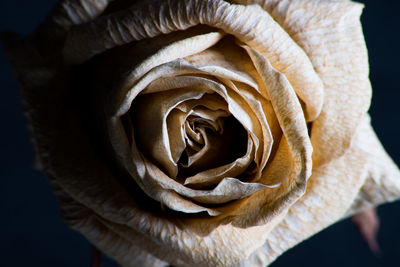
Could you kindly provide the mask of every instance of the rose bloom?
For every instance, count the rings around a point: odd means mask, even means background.
[[[11,35],[4,41],[21,86],[25,109],[40,163],[53,186],[60,203],[64,220],[98,248],[124,266],[263,266],[267,265],[286,250],[340,219],[400,196],[400,173],[375,136],[367,113],[371,96],[366,49],[359,20],[363,5],[345,0],[271,1],[176,0],[160,1],[63,0],[59,3],[46,20],[31,37],[21,38]]]

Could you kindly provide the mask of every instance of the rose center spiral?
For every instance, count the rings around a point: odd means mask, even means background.
[[[235,117],[231,115],[223,98],[214,93],[210,93],[200,90],[190,90],[186,89],[175,89],[162,92],[143,94],[139,95],[133,103],[130,114],[132,119],[136,143],[140,151],[160,168],[171,177],[182,183],[186,183],[187,178],[206,171],[215,169],[233,162],[237,159],[243,157],[248,149],[248,133]]]

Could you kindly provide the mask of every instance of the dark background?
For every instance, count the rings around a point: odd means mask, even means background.
[[[0,266],[90,266],[90,246],[81,235],[69,229],[61,220],[56,200],[43,174],[30,168],[33,150],[26,130],[19,99],[16,81],[4,55],[4,51],[0,48],[0,83],[1,87],[0,105]],[[400,24],[399,20],[400,0],[371,0],[362,2],[366,4],[362,20],[370,58],[371,72],[370,76],[374,90],[371,109],[372,123],[384,146],[396,162],[400,165],[400,131],[399,104],[400,52]],[[290,250],[273,263],[271,267],[290,266],[361,266],[365,267],[388,266],[400,266],[400,202],[381,206],[378,211],[381,218],[381,229],[378,237],[384,255],[380,258],[374,257],[349,220],[339,222]],[[56,0],[0,0],[0,30],[10,30],[24,34],[30,33],[41,22]],[[117,266],[109,259],[105,259],[105,267]]]

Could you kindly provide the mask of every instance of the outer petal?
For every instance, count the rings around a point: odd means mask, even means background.
[[[238,225],[247,225],[257,223],[267,223],[269,219],[277,213],[282,212],[292,205],[296,200],[304,194],[307,181],[310,176],[312,167],[311,159],[312,149],[308,135],[306,123],[301,108],[300,104],[293,89],[285,76],[273,68],[267,58],[249,47],[245,47],[255,66],[265,82],[272,104],[288,145],[290,153],[286,155],[283,163],[277,155],[271,162],[270,166],[263,174],[263,179],[269,181],[279,177],[282,184],[277,191],[267,194],[255,194],[248,202],[243,214],[245,218],[238,222],[234,222]],[[290,169],[290,175],[278,176],[274,175],[276,170],[275,160],[280,163],[278,169]],[[291,167],[285,168],[287,163],[293,160]],[[280,147],[277,154],[287,150]]]
[[[139,25],[138,21],[132,20],[132,9],[121,17],[117,18],[108,18],[98,21],[79,29],[85,32],[97,27],[102,28],[109,23],[117,27],[123,23],[127,28],[119,28],[121,36],[118,39],[108,35],[117,33],[117,31],[110,28],[104,28],[104,30],[94,34],[94,40],[103,40],[97,48],[98,43],[90,41],[87,47],[83,47],[83,49],[91,48],[94,53],[100,52],[117,45],[137,39],[160,34],[164,31],[167,33],[179,29],[183,29],[196,24],[195,20],[196,16],[200,17],[198,21],[204,21],[214,26],[216,20],[215,16],[224,11],[224,22],[216,25],[233,34],[244,41],[248,41],[251,45],[258,48],[263,52],[262,57],[271,58],[271,64],[275,64],[284,69],[283,73],[288,72],[290,77],[296,77],[301,80],[303,76],[314,77],[315,73],[307,58],[304,53],[276,23],[270,18],[268,14],[257,7],[229,6],[226,2],[220,1],[212,2],[210,10],[206,9],[198,14],[191,14],[196,3],[200,5],[201,9],[206,7],[195,1],[183,4],[182,2],[175,1],[171,1],[161,7],[159,11],[169,16],[159,16],[165,18],[166,22],[162,23],[151,21],[147,21]],[[287,206],[289,202],[293,201],[302,194],[305,187],[305,182],[308,177],[311,170],[310,158],[311,152],[311,147],[308,141],[305,141],[304,148],[300,148],[302,141],[308,140],[307,130],[303,114],[300,107],[300,103],[298,103],[294,118],[289,118],[285,118],[286,124],[289,124],[291,119],[293,119],[296,125],[301,123],[301,135],[297,131],[296,126],[291,127],[296,138],[292,137],[298,145],[298,152],[295,157],[296,167],[291,177],[297,177],[299,174],[299,183],[296,187],[302,188],[302,190],[296,191],[290,201],[284,203],[280,203],[280,206]],[[254,34],[250,31],[252,23],[244,22],[244,26],[240,24],[245,20],[246,16],[240,13],[241,11],[249,13],[254,12],[260,20],[265,19],[264,24],[257,24],[259,35]],[[203,35],[204,40],[208,39],[212,41],[202,42],[202,47],[207,48],[207,43],[211,45],[220,38],[219,32]],[[118,113],[119,115],[129,108],[129,104],[136,94],[127,92],[128,97],[123,101],[123,108]],[[247,216],[247,220],[252,221],[253,224],[262,217],[270,217],[263,213],[261,215],[255,204],[255,208],[251,219]],[[78,39],[82,38],[82,33],[78,31],[70,35],[70,46],[67,51],[73,52],[73,37]],[[262,41],[271,42],[268,37],[278,40],[281,43],[285,43],[284,49],[277,44],[269,46]],[[179,51],[193,51],[193,40],[189,40]],[[128,78],[132,78],[130,81],[134,86],[139,84],[135,73]],[[273,28],[273,33],[261,31],[262,26]],[[295,68],[289,62],[293,57],[298,58],[297,64]],[[295,69],[301,69],[306,71],[299,72],[300,76],[298,77],[292,72]],[[296,101],[298,101],[293,87],[291,94]],[[187,14],[193,15],[194,22],[187,19]],[[140,11],[134,10],[134,12],[145,12],[144,11],[155,12],[146,8]],[[267,212],[270,215],[275,213],[276,207]],[[167,55],[173,57],[179,49],[171,49],[176,52]],[[304,82],[295,82],[295,85],[304,85]],[[236,22],[234,14],[241,16]],[[280,101],[280,105],[283,109],[286,104]],[[264,203],[267,202],[264,198],[260,197],[260,201]],[[147,31],[143,30],[143,25],[148,25]],[[221,7],[229,7],[228,12]],[[121,156],[121,159],[126,159],[126,156]],[[172,17],[170,12],[177,15]],[[181,65],[178,69],[183,70]],[[281,78],[273,76],[278,80]],[[116,140],[120,138],[110,138]],[[235,23],[231,25],[232,20]],[[305,75],[314,73],[314,75]],[[259,21],[255,19],[253,22]],[[282,73],[282,77],[286,76]],[[266,206],[263,210],[267,210]],[[175,4],[177,11],[174,8]]]
[[[74,25],[78,25],[89,21],[100,15],[107,7],[112,0],[61,0],[56,6],[50,15],[48,19],[55,22],[58,25],[66,28]]]
[[[294,41],[305,51],[323,82],[325,87],[324,104],[322,112],[318,119],[313,122],[311,138],[314,149],[313,157],[314,165],[320,165],[328,162],[342,155],[350,145],[353,136],[358,124],[368,109],[370,104],[371,90],[368,75],[368,58],[359,18],[362,10],[362,4],[348,1],[338,1],[316,0],[305,1],[287,0],[280,1],[274,0],[270,1],[260,0],[238,0],[237,2],[245,4],[252,4],[257,3],[270,13],[274,18],[289,34]]]
[[[343,156],[332,162],[315,169],[308,183],[307,192],[301,199],[292,206],[286,216],[269,234],[263,247],[256,252],[246,261],[241,264],[268,264],[285,251],[295,245],[340,219],[351,214],[386,201],[390,201],[400,198],[400,171],[383,150],[369,123],[369,118],[365,116],[359,126],[350,148]]]
[[[191,227],[185,224],[184,219],[174,218],[171,214],[159,212],[159,204],[146,197],[137,187],[132,179],[124,179],[123,174],[116,178],[94,150],[86,136],[81,116],[74,108],[57,98],[52,98],[48,104],[41,97],[43,109],[36,108],[31,114],[37,119],[34,126],[40,153],[44,164],[44,168],[52,178],[52,182],[73,200],[63,199],[63,194],[58,194],[66,216],[66,221],[75,229],[79,231],[93,242],[99,241],[98,246],[108,254],[129,266],[128,262],[135,262],[137,253],[127,254],[139,246],[144,251],[173,264],[180,266],[185,264],[199,266],[230,266],[246,257],[263,244],[269,232],[284,214],[274,218],[269,224],[257,227],[244,228],[237,228],[230,225],[222,225],[206,236],[197,235],[196,231],[202,231],[202,227],[208,227],[200,216]],[[85,209],[77,211],[73,209],[77,203]],[[105,238],[110,241],[100,241],[99,237]],[[52,115],[48,116],[51,109]],[[46,90],[41,93],[46,94]]]
[[[156,267],[166,266],[169,264],[156,258],[149,253],[143,250],[138,246],[133,245],[124,237],[119,235],[107,227],[102,219],[86,207],[70,197],[55,183],[53,183],[53,189],[60,203],[63,218],[70,226],[72,228],[78,231],[82,231],[86,233],[86,238],[93,244],[103,251],[107,251],[108,255],[116,259],[121,265],[129,267],[131,266]],[[125,256],[120,257],[121,254]]]
[[[345,215],[349,216],[377,205],[396,200],[400,198],[400,176],[399,169],[390,157],[385,151],[378,139],[374,131],[367,121],[363,128],[363,143],[360,147],[364,149],[369,162],[369,166],[367,176],[365,181],[352,205]]]
[[[85,97],[81,88],[72,86],[64,75],[47,78],[46,71],[40,69],[33,71],[46,79],[39,84],[31,84],[35,88],[29,87],[24,89],[26,105],[36,144],[44,169],[58,187],[74,200],[61,200],[67,222],[93,242],[99,241],[99,247],[108,254],[115,258],[121,259],[121,263],[135,262],[135,257],[139,254],[129,253],[139,246],[145,251],[176,265],[191,264],[197,266],[227,266],[232,265],[246,257],[263,244],[269,232],[284,214],[274,218],[269,224],[257,227],[237,228],[230,225],[222,225],[204,237],[195,233],[209,227],[208,221],[201,217],[197,218],[192,225],[186,225],[184,218],[175,220],[173,215],[158,212],[160,204],[146,197],[133,180],[121,173],[117,176],[112,174],[111,166],[106,166],[106,154],[98,148],[88,136],[95,136],[87,130],[91,120],[86,120],[80,111],[80,104],[76,101]],[[85,210],[73,210],[76,203]],[[98,240],[99,234],[111,242]],[[28,85],[30,75],[23,78]],[[41,63],[40,56],[36,62]],[[176,258],[176,254],[180,256],[181,260]],[[64,198],[59,193],[59,199]]]
[[[322,83],[304,52],[272,18],[268,13],[256,6],[233,5],[221,0],[212,0],[202,1],[198,0],[186,1],[169,0],[167,1],[160,1],[157,5],[151,4],[136,6],[113,15],[101,18],[90,23],[73,28],[66,41],[65,54],[71,64],[78,64],[84,62],[96,55],[114,47],[129,43],[136,40],[140,40],[190,28],[199,24],[204,24],[221,29],[257,50],[273,62],[274,67],[285,74],[293,85],[297,93],[306,104],[306,115],[308,120],[313,120],[320,114],[323,96]]]

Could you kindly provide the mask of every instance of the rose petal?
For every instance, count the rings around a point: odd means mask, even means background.
[[[216,204],[225,203],[235,199],[240,199],[266,188],[275,188],[277,185],[266,186],[266,185],[255,183],[245,183],[233,178],[224,178],[217,187],[211,190],[195,190],[185,187],[171,179],[163,173],[150,162],[144,161],[148,176],[143,181],[144,184],[150,184],[150,182],[155,182],[164,189],[167,190],[172,190],[183,196],[190,198],[202,203],[211,204]],[[168,201],[164,199],[163,203],[175,210],[187,212],[187,209],[181,209],[176,207],[177,205],[182,206],[183,201],[179,198],[175,197]],[[153,190],[148,187],[146,191]],[[152,189],[156,184],[151,184]],[[196,212],[195,210],[190,212]],[[169,191],[162,191],[167,192]]]
[[[263,145],[262,150],[261,158],[257,167],[257,172],[254,178],[255,181],[259,179],[265,167],[270,156],[274,141],[268,121],[269,121],[273,122],[277,120],[274,112],[264,113],[269,110],[266,108],[270,103],[264,98],[257,94],[259,93],[254,94],[255,91],[249,90],[248,86],[244,86],[243,84],[236,84],[228,80],[223,80],[223,82],[239,95],[241,95],[252,110],[256,117],[255,119],[259,122],[262,132],[262,142],[259,142]],[[276,127],[276,124],[271,125]],[[269,117],[267,122],[267,115]],[[256,162],[258,162],[256,157]]]
[[[266,99],[269,99],[268,93],[260,76],[245,51],[236,44],[232,38],[225,37],[214,46],[202,52],[185,58],[193,65],[217,77],[229,87],[244,97],[249,105],[253,110],[262,127],[263,132],[264,148],[262,160],[258,168],[258,172],[255,181],[259,178],[268,160],[272,146],[273,140],[270,128],[274,128],[275,137],[279,137],[280,127],[276,122],[276,118],[273,110],[266,107],[270,105]],[[231,81],[238,81],[250,86],[247,86]],[[249,88],[256,89],[257,94]]]
[[[195,68],[183,60],[178,59],[155,67],[150,71],[145,74],[139,81],[132,86],[128,88],[124,88],[117,90],[117,97],[120,99],[114,99],[109,103],[111,112],[114,113],[116,109],[117,116],[120,116],[124,114],[129,110],[134,99],[141,93],[152,93],[178,88],[176,85],[170,83],[168,89],[166,89],[161,85],[159,80],[158,83],[153,83],[152,87],[149,87],[150,84],[160,78],[164,80],[168,77],[181,75],[188,74],[206,74],[203,72]],[[123,94],[119,92],[124,92],[124,96]],[[112,95],[111,98],[115,98]]]
[[[192,65],[200,69],[217,77],[220,77],[226,80],[237,81],[246,84],[252,88],[256,89],[260,94],[264,94],[263,96],[269,99],[267,95],[265,95],[265,90],[260,90],[259,87],[265,88],[265,86],[245,51],[237,45],[233,37],[229,36],[222,39],[215,45],[201,52],[184,58],[187,61]]]
[[[272,261],[284,251],[340,219],[349,216],[366,208],[379,204],[383,201],[391,201],[400,197],[400,171],[383,149],[371,128],[368,117],[364,117],[357,129],[356,135],[349,150],[337,160],[314,169],[312,177],[308,180],[307,192],[301,199],[292,206],[282,222],[275,227],[268,237],[264,245],[250,258],[265,265]],[[355,198],[357,200],[351,204]]]
[[[57,4],[49,16],[50,20],[55,22],[58,25],[66,28],[75,25],[79,25],[90,21],[99,16],[107,7],[112,0],[63,0],[57,3]]]
[[[235,178],[228,178],[223,179],[213,191],[212,189],[212,194],[203,195],[197,194],[193,197],[193,199],[202,203],[212,204],[223,203],[229,202],[229,201],[246,197],[258,191],[262,190],[266,188],[273,188],[279,186],[279,184],[271,185],[269,186],[257,183],[245,183]]]
[[[85,237],[98,248],[103,251],[107,251],[107,254],[112,257],[116,257],[117,262],[125,266],[158,266],[162,267],[166,265],[166,263],[153,256],[142,248],[141,246],[133,244],[130,239],[128,239],[123,235],[119,235],[117,231],[111,227],[110,228],[111,221],[101,218],[85,206],[72,198],[57,185],[53,184],[53,190],[57,197],[59,202],[63,218],[69,225],[72,229],[85,232]],[[139,238],[140,234],[137,232],[132,236]],[[118,257],[119,253],[124,253],[125,257]],[[84,217],[85,223],[81,223]]]
[[[192,100],[186,101],[177,107],[177,110],[178,109],[185,113],[189,113],[191,110],[195,109],[200,106],[206,107],[209,111],[210,110],[217,112],[224,111],[228,116],[229,112],[229,109],[228,109],[226,101],[222,98],[213,94],[205,94],[201,99],[197,100]],[[198,74],[201,75],[203,74]]]
[[[273,20],[271,16],[256,5],[249,6],[233,5],[221,0],[195,1],[170,1],[161,1],[158,5],[147,5],[135,6],[120,13],[95,20],[88,24],[78,26],[71,31],[67,40],[65,50],[66,58],[70,59],[72,63],[81,63],[95,55],[113,47],[128,43],[133,41],[187,29],[200,23],[219,28],[259,51],[273,62],[275,67],[286,75],[293,85],[300,98],[306,103],[307,119],[312,122],[319,114],[323,103],[323,84],[315,72],[311,63],[302,49],[298,47],[288,34]],[[185,54],[187,48],[179,51]]]
[[[251,92],[244,94],[248,90],[242,86],[240,90],[235,87],[237,86],[227,81],[224,80],[225,83],[229,83],[229,86],[237,92],[247,97],[244,98],[255,113],[258,120],[261,124],[263,132],[263,137],[259,140],[264,140],[263,153],[261,151],[257,154],[256,161],[259,162],[259,158],[262,156],[261,162],[259,164],[258,172],[257,177],[259,177],[268,159],[272,145],[272,138],[264,112],[269,109],[265,108],[268,104],[262,98]],[[137,93],[130,93],[135,90],[137,92],[139,91],[131,88],[127,95],[127,99],[123,102],[128,103],[132,100]],[[140,85],[143,83],[149,84],[146,82],[147,78],[145,78],[134,87],[144,88],[147,85]],[[144,92],[154,92],[159,90],[151,86]],[[219,63],[226,62],[222,66],[227,65],[226,61],[217,59],[214,59],[214,64]],[[178,74],[183,74],[184,67],[180,63]],[[159,71],[159,73],[169,73],[170,76],[173,71],[171,70]],[[203,70],[212,71],[209,67],[203,67]],[[210,72],[214,75],[218,76],[220,72]],[[162,88],[162,90],[166,90],[164,84],[163,86],[159,86],[156,88]],[[236,80],[241,80],[239,75],[236,73]],[[268,119],[272,122],[274,121],[273,115]],[[196,60],[192,59],[192,60],[198,63]],[[225,75],[228,71],[225,71]],[[172,86],[168,87],[172,89]],[[271,112],[267,113],[271,115]],[[273,126],[277,124],[273,124]]]
[[[306,183],[311,173],[311,168],[312,164],[311,157],[312,149],[308,135],[308,131],[299,100],[290,84],[284,75],[273,68],[267,58],[248,46],[244,46],[252,59],[256,68],[260,74],[266,85],[271,101],[285,137],[282,141],[287,141],[290,151],[290,155],[285,155],[286,160],[293,159],[292,166],[289,167],[290,171],[289,176],[279,176],[284,178],[282,182],[284,184],[276,190],[261,192],[249,199],[246,211],[236,211],[239,213],[246,213],[246,216],[236,221],[237,225],[259,223],[266,223],[276,211],[282,212],[295,202],[304,194],[306,187]],[[269,167],[265,173],[268,174]],[[278,148],[278,153],[282,149]]]
[[[168,63],[156,68],[147,74],[139,83],[133,87],[137,89],[131,89],[136,93],[129,93],[130,97],[134,96],[141,92],[145,88],[147,89],[142,93],[156,92],[160,90],[166,90],[169,88],[174,88],[181,87],[184,85],[182,84],[177,85],[176,81],[167,85],[165,82],[167,78],[163,78],[162,86],[155,86],[158,84],[152,81],[158,77],[165,76],[165,73],[183,74],[186,72],[200,72],[192,67],[183,67],[188,64],[182,64],[180,60],[180,63]],[[129,155],[129,151],[124,152],[124,144],[114,144],[115,150],[117,154],[121,154],[120,158],[128,159],[123,161],[125,165],[126,164],[130,165]],[[250,119],[245,119],[250,112],[242,112],[236,116],[238,118],[250,126],[253,133],[254,131],[253,126],[247,123],[251,121]],[[115,135],[111,133],[111,140],[117,141],[120,137],[112,136]],[[141,181],[138,181],[142,188],[148,187],[143,184],[144,179],[141,179]],[[194,78],[184,77],[180,77],[179,79],[187,80],[189,81]],[[136,161],[134,160],[132,161],[140,165],[140,160]],[[236,111],[232,113],[234,114],[238,112],[237,108],[240,106],[236,106]],[[201,79],[197,81],[202,81],[199,85],[205,82]],[[255,139],[256,140],[254,135],[253,137],[253,143]],[[173,69],[178,69],[178,73],[177,72]],[[129,167],[128,166],[128,170],[133,168]],[[135,177],[134,172],[132,177]],[[181,185],[176,185],[179,187]],[[173,78],[177,79],[178,77]],[[226,93],[222,93],[226,95]]]
[[[219,133],[210,131],[206,132],[205,128],[199,128],[198,130],[201,134],[204,145],[198,150],[192,150],[187,148],[186,151],[188,158],[188,163],[180,162],[181,169],[180,170],[180,176],[184,178],[193,174],[220,167],[235,161],[246,156],[246,151],[253,151],[254,147],[246,147],[246,145],[252,145],[252,141],[247,143],[245,140],[251,138],[236,120],[231,115],[231,117],[224,119],[223,131]]]
[[[79,114],[66,109],[66,115],[68,119],[63,121],[65,127],[59,128],[50,134],[56,139],[49,139],[44,143],[40,143],[41,147],[49,144],[52,149],[46,161],[46,168],[52,167],[54,176],[54,183],[60,184],[65,192],[62,196],[59,190],[55,192],[61,200],[66,193],[72,197],[62,204],[65,211],[65,219],[72,228],[78,230],[90,240],[97,243],[103,251],[115,258],[122,259],[122,263],[135,261],[138,254],[134,251],[140,243],[141,249],[174,264],[192,263],[198,266],[222,264],[233,264],[241,259],[244,255],[248,255],[263,243],[266,236],[280,218],[268,225],[243,229],[238,229],[228,225],[216,228],[211,224],[214,231],[205,237],[192,233],[210,231],[209,224],[197,223],[197,227],[189,231],[182,230],[178,221],[171,221],[167,218],[153,214],[148,210],[144,211],[143,207],[146,203],[137,204],[110,172],[89,145],[82,131],[83,127],[75,125],[81,120]],[[199,253],[195,251],[206,251],[210,247],[214,248],[212,255],[205,253]],[[64,140],[60,146],[51,146],[52,141]],[[78,199],[80,210],[71,212]],[[82,177],[85,179],[70,179],[76,177]],[[169,247],[167,255],[164,247]],[[47,117],[41,112],[41,118]],[[173,235],[181,238],[169,238]],[[177,254],[181,255],[178,260]]]
[[[167,124],[167,118],[172,109],[184,101],[191,99],[199,99],[207,92],[191,89],[184,88],[182,89],[176,89],[149,95],[144,95],[140,97],[135,101],[135,105],[132,111],[132,115],[134,118],[134,125],[137,141],[136,140],[143,152],[162,166],[171,177],[175,178],[178,173],[178,167],[171,153],[171,147]],[[182,88],[178,86],[177,88]]]
[[[238,93],[233,90],[229,90],[222,84],[206,78],[194,76],[177,76],[173,77],[165,77],[159,80],[157,80],[148,85],[144,91],[144,93],[151,92],[156,92],[160,90],[165,90],[188,86],[192,87],[194,86],[206,89],[210,92],[214,91],[227,101],[229,111],[243,126],[250,134],[256,147],[255,161],[258,167],[260,165],[260,161],[263,154],[263,133],[260,120],[256,119],[260,113],[256,115],[246,98],[244,98]],[[185,66],[182,62],[177,68],[177,64],[173,64],[168,63],[159,67],[162,68],[169,66],[173,68],[177,69],[177,74],[182,74],[185,72],[196,72],[196,69],[189,65]],[[265,115],[261,114],[264,118],[264,125],[268,127],[266,123]],[[271,137],[265,140],[272,142]],[[173,70],[169,70],[170,72],[175,74]],[[153,72],[152,70],[149,74],[150,76]],[[147,76],[143,80],[147,80]],[[155,68],[155,73],[158,68]],[[138,85],[142,83],[141,80]],[[131,90],[138,90],[134,88]]]
[[[129,144],[125,131],[120,120],[119,119],[109,120],[107,127],[112,130],[109,131],[112,144],[115,149],[114,152],[119,159],[118,164],[122,165],[145,193],[149,196],[170,208],[179,211],[187,213],[197,213],[206,211],[209,215],[214,216],[219,215],[219,212],[215,210],[200,206],[174,193],[180,190],[187,193],[187,188],[169,177],[157,167],[143,156],[138,150],[135,143]]]
[[[176,108],[172,110],[167,118],[167,130],[170,147],[170,151],[173,161],[173,162],[177,163],[182,154],[186,147],[185,138],[186,134],[184,130],[184,124],[186,120],[187,114]]]
[[[358,147],[365,153],[369,163],[366,179],[358,194],[349,210],[347,211],[346,216],[349,216],[362,211],[371,207],[379,205],[386,202],[394,201],[400,197],[400,173],[399,169],[384,149],[370,124],[370,120],[367,116],[359,127],[362,136],[358,142],[359,143]]]
[[[209,95],[205,94],[202,98],[194,100],[188,100],[180,104],[170,112],[167,118],[167,124],[170,147],[172,157],[175,163],[177,163],[186,147],[186,142],[197,151],[201,149],[197,144],[192,143],[191,139],[195,140],[198,144],[204,144],[204,141],[200,133],[193,131],[189,125],[187,118],[191,115],[195,115],[207,120],[207,122],[220,132],[223,130],[221,125],[219,125],[219,118],[226,117],[230,115],[226,106],[226,102],[216,94]]]
[[[362,11],[363,4],[349,1],[322,1],[318,0],[302,1],[281,1],[241,0],[236,2],[251,4],[258,3],[273,16],[276,20],[304,50],[312,62],[316,71],[323,81],[325,87],[324,108],[318,120],[314,121],[311,136],[314,149],[313,160],[316,165],[327,163],[342,155],[349,147],[357,127],[370,105],[371,89],[368,77],[368,58],[359,18]]]
[[[185,180],[185,185],[203,186],[207,186],[214,185],[218,183],[226,177],[235,177],[241,174],[245,171],[252,161],[254,157],[254,147],[252,141],[249,135],[246,154],[242,157],[237,159],[233,162],[216,168],[212,168],[208,170],[198,173],[196,175],[189,177]]]
[[[306,154],[311,154],[312,148],[308,135],[308,131],[305,120],[303,116],[301,106],[294,91],[289,82],[283,74],[274,69],[267,58],[253,49],[247,46],[243,46],[251,57],[256,68],[260,74],[265,84],[277,117],[283,132],[293,153],[296,162],[307,163],[308,159]],[[311,174],[311,166],[304,166],[300,164],[301,168],[308,167],[302,171],[308,173],[307,177]],[[310,150],[305,153],[304,149]]]
[[[209,202],[216,203],[221,203],[225,201],[227,197],[218,197],[219,189],[209,191],[193,190],[188,188],[179,183],[172,180],[146,159],[138,155],[137,149],[133,142],[132,151],[124,149],[129,146],[126,141],[121,142],[128,139],[122,134],[123,130],[117,120],[112,124],[109,123],[109,133],[114,141],[113,145],[115,149],[115,153],[120,154],[125,166],[145,192],[155,199],[159,200],[170,208],[182,211],[190,212],[207,211],[214,216],[216,214],[210,209],[204,208],[200,209],[197,205],[193,204],[191,209],[186,203],[184,211],[181,206],[184,198],[178,198],[173,201],[167,201],[167,199],[162,199],[162,194],[156,189],[159,185],[165,190],[172,190],[184,196],[192,198],[196,196],[201,198],[203,202],[205,198],[210,198]],[[213,89],[224,97],[228,97],[225,89],[213,81],[202,78],[185,76],[183,77],[174,77],[170,79],[164,78],[162,84],[163,90],[192,86],[197,84],[205,86],[209,90]],[[245,112],[240,111],[242,107],[232,100],[232,98],[226,98],[231,113],[235,115],[240,112],[239,118],[251,127],[251,119],[245,119],[251,111]],[[243,184],[244,187],[250,187],[246,190],[242,190],[231,195],[236,198],[240,193],[243,194],[240,198],[245,197],[249,191],[262,189],[251,184]],[[150,91],[162,85],[159,83],[153,83],[147,87]],[[144,166],[144,171],[138,171]]]

